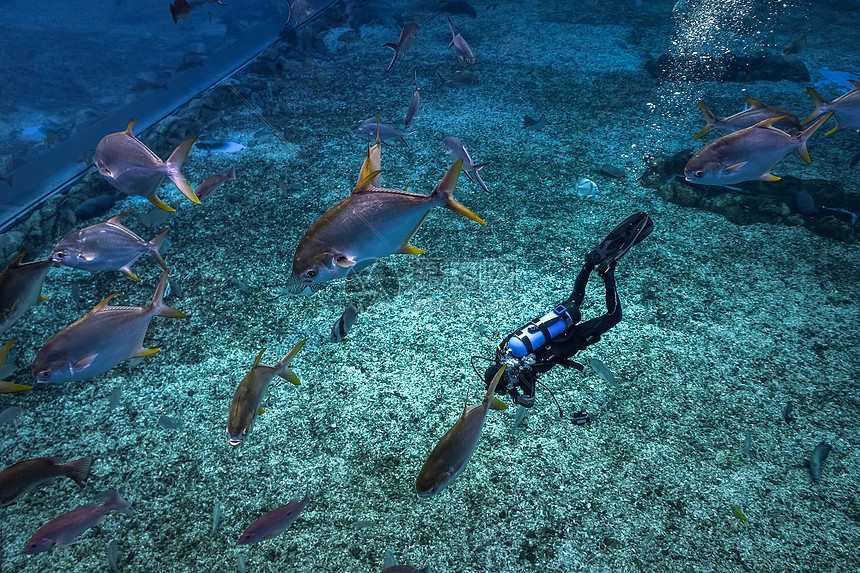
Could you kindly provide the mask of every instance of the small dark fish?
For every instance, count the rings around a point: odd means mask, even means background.
[[[478,76],[472,72],[464,71],[465,72],[460,72],[447,79],[437,72],[437,76],[440,78],[439,88],[444,87],[456,89],[460,89],[470,87],[474,87],[478,82]]]
[[[785,44],[781,52],[785,55],[796,54],[803,50],[807,43],[807,34],[800,37]]]
[[[236,180],[236,175],[235,168],[231,167],[227,172],[220,174],[212,175],[201,183],[196,192],[197,197],[201,199],[210,194],[222,186],[225,182],[229,181]]]
[[[0,275],[0,335],[10,327],[30,308],[37,303],[47,300],[49,296],[42,296],[41,291],[46,275],[54,263],[50,259],[22,263],[26,250],[17,256]]]
[[[331,332],[330,341],[334,343],[347,340],[345,337],[351,328],[358,314],[358,310],[355,304],[350,303],[333,327]]]
[[[170,6],[170,13],[175,23],[182,19],[187,18],[191,13],[193,9],[192,5],[186,0],[175,0]]]
[[[182,289],[180,285],[179,278],[172,275],[168,277],[168,289],[169,293],[165,298],[173,298],[173,297],[181,299],[185,297]]]
[[[234,153],[246,149],[246,146],[240,143],[226,140],[212,140],[210,141],[201,141],[197,142],[197,148],[203,151],[211,153]]]
[[[59,477],[68,477],[77,483],[80,487],[84,487],[90,472],[92,457],[88,456],[62,465],[57,458],[43,457],[21,461],[4,469],[0,474],[0,508],[14,504],[19,498],[43,484],[50,482]]]
[[[79,204],[74,210],[74,214],[78,220],[85,220],[102,216],[106,213],[121,199],[126,196],[120,192],[109,193],[93,197]]]
[[[859,162],[860,164],[860,153],[856,153],[852,158],[850,162],[850,167],[855,167]]]
[[[104,519],[107,513],[114,510],[119,510],[129,515],[134,515],[129,508],[130,504],[115,490],[110,498],[102,505],[86,504],[55,518],[35,532],[31,539],[27,543],[23,552],[27,554],[37,554],[58,546],[62,547],[70,544],[77,537]]]
[[[218,528],[220,524],[223,514],[223,506],[219,500],[215,500],[213,507],[212,521],[211,534],[214,535]]]
[[[459,30],[455,30],[454,25],[448,17],[449,27],[452,34],[452,39],[448,47],[449,49],[454,46],[455,53],[460,60],[466,64],[474,64],[476,60],[471,48],[461,34]]]
[[[240,292],[244,294],[250,293],[250,290],[247,284],[242,280],[237,277],[233,277],[232,281]]]
[[[182,423],[176,419],[166,415],[162,415],[158,421],[158,425],[166,429],[173,430],[182,429]]]
[[[414,68],[413,73],[415,81],[415,87],[414,92],[406,113],[404,121],[405,128],[409,126],[415,117],[420,107],[420,90],[417,85],[417,68]]]
[[[821,441],[815,448],[809,461],[809,470],[813,483],[819,483],[821,475],[821,465],[826,459],[831,449],[830,445],[824,441]]]
[[[523,124],[523,128],[528,130],[541,131],[547,124],[544,113],[539,118],[535,119],[528,115],[524,116]]]
[[[118,545],[116,539],[112,539],[109,543],[108,548],[108,556],[109,566],[112,572],[116,573],[118,571],[117,567],[118,559]]]
[[[752,435],[748,432],[745,437],[743,450],[742,453],[742,457],[749,457],[751,449],[752,443]]]
[[[0,412],[0,426],[7,424],[14,420],[22,411],[20,407],[15,406],[11,406],[6,408]]]
[[[301,501],[297,500],[292,500],[288,503],[263,515],[251,524],[238,540],[239,545],[255,543],[274,537],[287,530],[310,501],[309,490],[308,486],[304,497]]]
[[[153,208],[146,212],[134,212],[134,217],[137,218],[140,223],[149,229],[160,226],[169,222],[172,216],[172,212],[157,208]]]
[[[109,398],[109,410],[112,411],[118,407],[121,401],[122,395],[122,390],[121,386],[116,386],[112,391]]]
[[[417,23],[413,22],[406,22],[402,28],[397,43],[387,43],[383,46],[394,50],[394,56],[386,71],[390,71],[394,65],[399,55],[405,56],[416,40],[420,29]]]
[[[782,414],[783,419],[787,423],[791,423],[794,419],[791,415],[794,406],[793,402],[789,401],[784,408]]]

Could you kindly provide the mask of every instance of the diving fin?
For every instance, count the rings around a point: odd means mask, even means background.
[[[613,266],[633,247],[649,235],[654,227],[653,221],[645,212],[637,211],[619,225],[596,247],[589,252],[585,258],[586,265],[596,266],[599,272]]]

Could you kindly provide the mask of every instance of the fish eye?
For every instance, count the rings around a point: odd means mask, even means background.
[[[305,276],[309,278],[313,278],[316,276],[316,272],[312,269],[310,269],[305,272]]]
[[[697,171],[694,173],[695,177],[700,178],[704,176],[704,172],[700,170],[701,171]]]
[[[57,251],[55,254],[56,257],[61,258],[65,258],[67,255],[68,254],[64,251]]]
[[[38,376],[40,377],[38,378],[50,378],[52,373],[51,370],[44,370],[39,372]]]

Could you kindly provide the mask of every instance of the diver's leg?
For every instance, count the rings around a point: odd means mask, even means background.
[[[584,297],[587,283],[591,272],[594,268],[594,265],[590,265],[586,263],[578,274],[574,284],[573,291],[567,299],[560,304],[564,306],[570,311],[576,310],[574,323],[578,322],[581,317],[579,313],[579,309]]]
[[[603,271],[598,273],[604,282],[606,290],[606,299],[607,311],[604,315],[588,320],[577,327],[577,336],[581,338],[586,346],[599,341],[600,336],[619,323],[622,317],[622,313],[620,301],[617,291],[614,273],[614,264]]]

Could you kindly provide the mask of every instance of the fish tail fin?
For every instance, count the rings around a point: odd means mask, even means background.
[[[806,89],[815,107],[813,111],[802,121],[802,125],[808,123],[824,112],[829,104],[813,87],[807,87]]]
[[[297,376],[289,367],[291,361],[306,342],[306,339],[303,339],[292,348],[275,366],[275,374],[295,385],[300,385],[300,381]]]
[[[185,196],[194,203],[201,204],[199,199],[180,170],[191,149],[197,137],[187,139],[178,146],[170,156],[166,162],[167,168],[167,175],[180,191]]]
[[[472,220],[484,225],[487,223],[470,210],[452,197],[452,193],[456,185],[461,169],[463,163],[463,159],[458,159],[451,167],[432,193],[432,197],[440,202],[445,207]]]
[[[171,318],[186,318],[185,314],[170,307],[164,305],[163,298],[166,290],[168,273],[166,270],[162,275],[151,303],[150,304],[150,309],[154,311],[154,315]]]
[[[484,402],[489,404],[493,402],[492,401],[497,386],[505,370],[507,365],[502,365],[497,371],[488,387],[486,395],[485,394]]]
[[[130,503],[121,496],[119,489],[113,491],[112,495],[104,505],[112,509],[118,510],[128,515],[134,515],[134,512],[130,508]]]
[[[166,236],[169,233],[170,229],[169,227],[146,244],[161,267],[166,271],[168,270],[166,265],[159,251],[161,245]]]
[[[14,342],[16,338],[12,338],[0,348],[0,368],[4,364]]]
[[[718,120],[700,99],[698,103],[707,123],[694,137],[694,139],[698,139],[705,136],[713,130]]]
[[[0,381],[0,394],[12,393],[30,390],[32,389],[32,386],[23,385],[15,383],[4,381]]]
[[[480,166],[476,166],[474,173],[475,179],[478,184],[485,192],[490,193],[490,191],[481,177],[478,171],[481,167],[485,166],[486,164]]]
[[[67,475],[81,487],[84,487],[86,481],[89,476],[92,462],[92,456],[86,456],[86,457],[64,464],[68,472]]]
[[[437,89],[443,87],[447,81],[441,74],[437,72],[437,76],[439,77],[440,81],[439,86],[438,84]]]
[[[235,167],[232,167],[227,171],[226,176],[226,180],[232,181],[237,179]]]
[[[811,160],[806,144],[807,140],[827,121],[828,121],[833,114],[833,111],[816,120],[812,125],[796,136],[801,144],[796,148],[799,155],[803,161],[810,164]]]
[[[395,43],[387,43],[382,47],[387,47],[393,50],[394,54],[392,59],[386,71],[390,71],[394,65],[398,55],[399,50]]]

